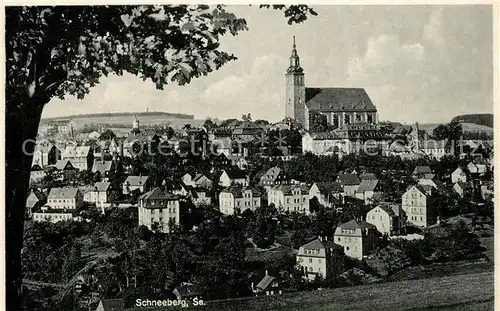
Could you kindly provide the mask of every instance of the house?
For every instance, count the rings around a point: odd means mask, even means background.
[[[412,176],[416,179],[420,179],[418,178],[424,177],[424,175],[433,173],[430,167],[428,166],[416,166],[414,170]]]
[[[90,146],[67,146],[62,154],[61,159],[66,160],[70,160],[72,164],[76,169],[83,170],[91,170],[94,158],[93,153]]]
[[[408,187],[407,191],[402,196],[402,208],[405,212],[407,217],[407,221],[419,227],[427,227],[436,223],[437,221],[437,212],[435,209],[435,188],[429,185],[413,185]]]
[[[457,167],[453,173],[451,175],[451,180],[454,184],[460,181],[461,182],[467,182],[467,175],[465,171],[461,167]]]
[[[154,148],[159,146],[161,141],[160,136],[156,134],[155,130],[151,130],[145,129],[141,130],[137,129],[133,129],[133,132],[130,133],[127,138],[124,139],[122,148],[123,150],[123,155],[130,157],[138,157],[141,153],[150,151],[155,152],[158,150]]]
[[[113,161],[95,160],[92,167],[92,172],[94,173],[99,172],[101,177],[104,181],[107,181],[112,173],[115,171],[115,165]]]
[[[45,141],[46,142],[37,143],[33,155],[33,165],[37,164],[43,168],[47,166],[54,165],[57,161],[61,159],[61,153],[59,149],[53,144]]]
[[[232,131],[231,135],[233,139],[245,139],[243,140],[253,139],[254,137],[262,135],[264,131],[264,129],[258,125],[252,122],[247,122],[245,121],[239,125]]]
[[[278,211],[291,212],[310,214],[309,203],[309,191],[307,187],[302,185],[274,185],[276,186],[269,187],[267,191],[268,204],[273,204]]]
[[[437,141],[433,140],[424,140],[420,142],[420,147],[422,152],[427,155],[431,157],[439,160],[440,159],[447,154],[446,150],[447,142],[446,140]]]
[[[187,185],[181,180],[175,180],[167,179],[162,182],[162,186],[164,187],[170,192],[175,195],[180,196],[184,196],[184,197],[188,196],[190,192],[193,188],[193,186]]]
[[[429,174],[431,175],[419,179],[418,182],[419,185],[427,185],[431,186],[439,193],[444,193],[448,192],[446,186],[433,174]]]
[[[376,248],[378,238],[377,227],[365,221],[350,220],[352,221],[341,224],[336,228],[334,236],[334,242],[344,248],[345,255],[359,260],[362,260],[364,256],[368,254]]]
[[[141,194],[142,193],[149,190],[150,184],[151,182],[149,177],[147,176],[128,176],[124,182],[123,185],[123,194],[127,195],[134,191],[135,190],[139,190]]]
[[[317,199],[319,204],[325,207],[332,208],[335,204],[339,204],[343,201],[342,196],[343,191],[342,187],[339,183],[335,182],[316,182],[309,188],[309,199],[311,200],[315,198]]]
[[[488,170],[488,168],[487,161],[481,158],[482,157],[477,157],[467,165],[467,168],[471,174],[475,174],[484,175]]]
[[[26,216],[31,219],[32,211],[38,209],[47,203],[47,196],[41,191],[37,189],[32,189],[31,192],[28,197],[26,203]]]
[[[355,197],[358,199],[363,200],[365,204],[370,204],[372,199],[377,191],[379,190],[379,184],[378,180],[374,179],[376,180],[361,180],[361,182],[356,190]]]
[[[336,182],[338,182],[342,188],[343,190],[343,195],[346,196],[352,197],[356,197],[356,192],[361,182],[361,181],[356,174],[348,173],[343,173],[338,175]]]
[[[454,184],[453,189],[459,196],[463,198],[464,197],[472,194],[472,190],[473,190],[470,184],[466,182],[458,181],[455,183]]]
[[[271,168],[265,173],[265,174],[261,176],[259,184],[264,187],[268,187],[276,185],[287,184],[291,181],[290,180],[283,170],[276,166]]]
[[[36,164],[34,164],[31,169],[30,174],[30,180],[31,182],[40,180],[47,175],[45,171],[40,165]]]
[[[88,134],[88,139],[91,140],[98,140],[101,134],[98,132],[96,131],[94,131]]]
[[[248,169],[249,164],[245,157],[241,155],[229,155],[228,158],[231,162],[231,165],[234,166],[238,167],[240,170],[244,170]]]
[[[276,277],[269,275],[267,270],[266,269],[264,277],[258,282],[256,286],[255,287],[253,281],[251,285],[252,289],[252,292],[257,296],[264,295],[268,296],[281,294],[283,293],[283,289],[279,281]]]
[[[181,179],[184,184],[189,186],[198,187],[210,188],[213,186],[213,182],[207,177],[204,175],[199,173],[197,174],[192,175],[188,173],[186,173]]]
[[[343,247],[326,238],[318,237],[318,238],[299,247],[296,257],[296,262],[303,270],[307,279],[311,281],[315,279],[317,275],[318,275],[327,280],[335,279],[336,276],[342,272],[344,264],[344,252]]]
[[[406,220],[406,215],[399,204],[382,203],[370,210],[367,214],[366,218],[366,222],[373,224],[377,229],[380,233],[389,235],[389,236],[401,234],[405,226]]]
[[[64,159],[66,160],[58,160],[55,165],[54,165],[57,170],[66,172],[75,171],[76,169],[73,165],[70,160]]]
[[[78,208],[82,205],[83,201],[83,196],[81,192],[78,188],[70,187],[63,188],[52,188],[49,193],[47,201],[47,205],[49,205],[51,209],[68,210],[74,210]]]
[[[191,199],[193,204],[196,206],[206,206],[211,204],[212,202],[211,197],[209,196],[207,191],[203,188],[193,188],[189,191],[188,195]]]
[[[180,226],[180,213],[181,215],[180,197],[173,194],[164,188],[157,187],[152,190],[140,196],[138,202],[138,220],[139,226],[144,225],[150,230],[159,230],[167,234],[173,226]]]
[[[236,186],[232,186],[223,190],[219,195],[219,206],[221,213],[228,215],[232,215],[238,212],[242,213],[247,209],[254,211],[261,206],[261,194],[257,190],[247,187]]]
[[[236,169],[228,170],[230,169],[224,169],[219,179],[219,185],[223,186],[224,187],[228,187],[232,185],[237,184],[245,187],[249,185],[248,180],[246,173],[243,171]]]
[[[51,208],[50,206],[46,205],[38,209],[33,209],[32,218],[34,222],[49,222],[56,223],[62,221],[78,220],[78,217],[75,217],[75,210],[64,210]]]
[[[124,300],[121,298],[119,299],[104,299],[100,300],[98,305],[96,309],[93,311],[122,311],[126,309]]]
[[[92,188],[87,192],[86,192],[84,196],[86,201],[90,203],[100,204],[103,203],[108,203],[108,199],[110,194],[110,187],[111,183],[109,182],[96,182]]]
[[[359,179],[362,181],[367,180],[378,180],[376,176],[374,175],[376,174],[370,173],[362,173],[359,175]]]
[[[211,166],[215,169],[222,169],[231,167],[231,160],[223,153],[221,153],[217,155],[211,155],[210,158],[210,162]]]
[[[345,139],[339,134],[335,131],[330,132],[316,133],[305,133],[302,137],[302,151],[304,154],[308,152],[312,153],[316,155],[339,155],[340,157],[345,154],[349,154],[352,147],[351,142],[347,139]]]

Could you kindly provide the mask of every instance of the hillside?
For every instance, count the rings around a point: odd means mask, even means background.
[[[43,118],[42,121],[51,121],[63,119],[79,119],[86,118],[84,119],[95,118],[103,118],[126,117],[133,117],[134,115],[140,117],[161,117],[165,118],[186,119],[194,119],[194,115],[181,114],[161,112],[123,112],[119,113],[104,113],[84,114],[72,115],[63,117],[47,118]]]
[[[267,296],[217,301],[209,301],[203,306],[195,307],[191,304],[192,310],[218,311],[231,310],[300,310],[315,311],[323,310],[342,311],[351,310],[362,311],[385,310],[462,310],[479,311],[493,309],[494,295],[494,272],[483,272],[483,273],[459,275],[416,280],[412,280],[332,289],[285,294],[271,297]],[[174,308],[156,308],[140,308],[145,311],[174,310]]]
[[[494,118],[493,114],[469,114],[465,115],[459,115],[452,119],[452,121],[455,120],[461,123],[471,123],[486,126],[492,128],[494,123]]]

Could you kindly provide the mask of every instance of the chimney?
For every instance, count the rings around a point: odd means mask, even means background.
[[[265,273],[265,275],[268,276],[268,270],[266,268]]]
[[[324,241],[328,241],[328,237],[326,235],[324,239],[326,240]]]
[[[320,236],[318,236],[318,240],[321,241],[322,241],[322,237]]]

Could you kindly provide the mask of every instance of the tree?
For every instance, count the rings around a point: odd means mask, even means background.
[[[327,131],[328,127],[327,118],[326,116],[316,111],[311,111],[309,115],[309,128],[311,132],[323,132]]]
[[[247,113],[249,114],[243,114],[242,116],[242,120],[246,122],[252,122],[252,120],[251,113]]]
[[[100,81],[101,77],[111,74],[121,75],[126,71],[154,83],[161,90],[169,81],[183,85],[196,78],[218,69],[237,57],[218,48],[220,37],[227,34],[235,35],[247,28],[246,21],[229,12],[221,5],[210,7],[205,5],[151,6],[134,6],[10,7],[5,10],[6,74],[6,120],[6,219],[6,293],[8,309],[18,309],[21,268],[20,258],[23,235],[24,210],[20,208],[27,199],[32,154],[43,107],[54,97],[64,98],[67,93],[81,99]],[[272,9],[282,9],[289,24],[303,22],[309,14],[317,15],[305,5],[276,6]]]
[[[112,139],[116,137],[116,134],[112,131],[108,129],[102,133],[101,134],[99,138],[99,140],[102,140],[107,141]]]

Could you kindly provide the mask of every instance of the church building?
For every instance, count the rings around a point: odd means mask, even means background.
[[[374,124],[378,123],[377,109],[363,88],[311,88],[305,87],[304,71],[300,64],[300,59],[297,52],[295,41],[295,37],[293,37],[293,47],[288,68],[285,75],[286,79],[286,100],[285,117],[292,119],[301,124],[307,131],[309,128],[309,114],[314,111],[318,112],[326,116],[328,124],[335,128],[343,128],[352,124]]]

